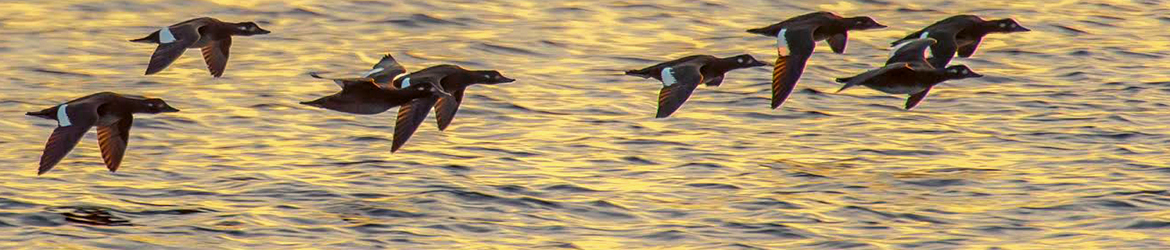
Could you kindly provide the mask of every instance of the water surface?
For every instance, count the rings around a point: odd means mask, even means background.
[[[690,249],[1149,249],[1170,248],[1170,124],[1170,62],[1169,4],[1161,1],[730,1],[550,1],[528,0],[450,1],[126,1],[0,1],[0,155],[0,184],[0,248],[184,248],[212,245],[224,248],[569,249],[685,248]],[[871,16],[892,28],[852,33],[847,54],[837,55],[820,43],[797,90],[781,110],[768,110],[769,68],[732,71],[720,88],[703,87],[670,119],[653,119],[659,83],[621,75],[620,71],[692,54],[734,55],[748,52],[765,61],[775,60],[774,40],[742,31],[815,10]],[[411,70],[444,63],[498,70],[519,82],[471,88],[452,127],[441,133],[430,117],[401,152],[389,154],[394,112],[371,116],[350,115],[296,104],[337,91],[336,85],[308,77],[307,71],[326,71],[337,76],[357,75],[389,51]],[[974,58],[954,60],[989,77],[944,83],[915,111],[900,111],[905,98],[862,88],[832,94],[839,86],[831,79],[855,74],[884,63],[889,42],[942,18],[964,12],[991,18],[1014,17],[1034,32],[987,37]],[[113,175],[104,169],[93,132],[52,172],[38,178],[34,169],[54,122],[22,114],[102,90],[162,97],[182,113],[137,116],[122,169]],[[127,42],[167,25],[203,15],[230,21],[256,21],[272,35],[236,38],[224,78],[211,78],[195,49],[158,75],[142,76],[153,46]]]

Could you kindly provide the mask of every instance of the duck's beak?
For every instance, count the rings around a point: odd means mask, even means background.
[[[757,60],[754,60],[753,58],[753,62],[749,65],[752,67],[767,66],[771,66],[771,64]]]
[[[1031,31],[1031,30],[1022,26],[1018,25],[1013,29],[1010,31],[1015,32],[1024,32]]]
[[[267,34],[271,33],[270,31],[257,27],[256,35],[257,34]]]
[[[161,112],[165,113],[174,112],[179,112],[180,110],[165,104],[164,103],[164,107],[161,110]]]
[[[510,78],[501,76],[501,78],[497,80],[492,81],[490,84],[510,83],[516,81],[517,80]]]

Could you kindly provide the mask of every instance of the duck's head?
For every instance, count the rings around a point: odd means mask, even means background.
[[[149,98],[142,100],[139,112],[142,113],[150,113],[152,114],[157,113],[161,113],[178,112],[181,111],[168,105],[164,100],[157,98]]]
[[[242,22],[235,24],[236,28],[235,35],[241,35],[245,36],[258,35],[269,34],[270,32],[259,27],[256,23],[252,22]]]
[[[747,68],[752,67],[765,66],[770,65],[766,63],[758,60],[749,54],[744,54],[728,58],[733,60],[739,68]]]
[[[861,30],[876,29],[885,28],[888,27],[877,22],[873,19],[869,17],[865,16],[858,16],[856,17],[845,18],[845,26],[850,30]]]
[[[984,76],[973,71],[968,67],[964,65],[953,65],[955,66],[950,66],[946,68],[946,74],[948,79],[954,79],[975,78],[982,77]]]
[[[1001,19],[991,21],[992,24],[994,24],[994,30],[998,32],[1008,33],[1017,32],[1026,32],[1031,30],[1022,26],[1018,22],[1013,19],[1009,18]]]
[[[496,84],[513,82],[516,80],[504,76],[499,72],[495,70],[486,70],[484,71],[477,71],[473,72],[473,77],[477,78],[475,82],[486,84]]]

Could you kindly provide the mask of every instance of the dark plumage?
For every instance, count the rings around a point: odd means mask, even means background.
[[[430,84],[421,84],[402,89],[377,84],[371,78],[358,79],[334,80],[342,88],[340,92],[311,101],[301,102],[301,104],[348,113],[370,115],[385,112],[391,108],[400,106],[418,98],[426,98],[434,96],[450,96],[436,85]]]
[[[508,78],[493,70],[467,70],[455,65],[438,65],[408,74],[393,81],[396,87],[407,87],[422,84],[438,84],[452,96],[434,96],[414,99],[409,103],[400,107],[397,118],[392,148],[392,152],[395,152],[403,146],[425,119],[430,109],[434,106],[439,129],[444,130],[452,121],[462,101],[466,88],[475,84],[495,84],[513,82],[514,79]]]
[[[312,72],[309,74],[313,77],[321,79],[327,79],[336,81],[359,80],[370,79],[379,85],[390,86],[395,77],[400,75],[406,73],[406,69],[400,64],[396,60],[392,55],[386,54],[368,71],[358,78],[327,78],[319,76],[318,73]]]
[[[651,78],[661,81],[663,85],[658,98],[659,105],[656,117],[661,118],[668,117],[681,107],[681,106],[699,85],[718,86],[722,83],[725,74],[731,70],[761,66],[766,66],[767,64],[759,61],[750,55],[745,54],[726,58],[719,58],[709,55],[697,55],[685,57],[651,66],[643,69],[626,71],[626,75],[637,76],[645,78]]]
[[[51,169],[73,149],[88,130],[93,126],[98,126],[98,140],[104,161],[111,172],[116,171],[119,167],[126,149],[134,113],[151,113],[149,114],[180,111],[170,106],[161,99],[119,94],[108,92],[103,92],[83,97],[39,111],[26,113],[27,115],[39,117],[58,121],[58,125],[49,138],[42,156],[38,170],[38,175],[43,174]]]
[[[436,83],[432,84],[421,84],[400,88],[391,85],[391,80],[407,71],[391,55],[387,54],[369,71],[360,78],[325,78],[313,73],[309,73],[312,77],[331,80],[343,88],[340,92],[311,101],[300,103],[307,105],[348,113],[369,115],[381,113],[391,108],[400,106],[418,98],[424,98],[434,96],[451,96]]]
[[[853,86],[861,85],[890,94],[910,94],[904,108],[910,110],[919,104],[928,94],[932,87],[944,81],[983,76],[972,71],[967,66],[959,65],[944,68],[935,68],[926,59],[925,50],[937,42],[933,39],[927,38],[906,41],[895,48],[890,59],[884,67],[868,71],[852,77],[838,78],[837,81],[845,84],[838,92],[842,91]]]
[[[882,28],[887,27],[878,23],[871,18],[863,16],[845,18],[829,12],[815,12],[795,17],[763,28],[746,30],[748,32],[777,38],[777,51],[779,56],[774,66],[773,75],[771,108],[775,109],[781,106],[794,89],[806,65],[814,50],[816,41],[828,40],[833,51],[839,54],[844,53],[847,45],[848,36],[847,32],[851,30],[862,30]]]
[[[1012,19],[984,20],[976,15],[957,15],[939,21],[923,29],[910,34],[892,43],[892,47],[910,40],[921,38],[931,38],[939,41],[931,47],[932,58],[928,59],[933,66],[937,68],[945,67],[957,53],[959,57],[967,58],[973,55],[985,35],[992,33],[1010,33],[1031,31]]]
[[[269,34],[268,30],[262,29],[252,22],[231,23],[223,22],[217,19],[208,17],[202,17],[189,20],[158,30],[143,38],[129,40],[135,42],[159,44],[152,56],[145,74],[150,75],[158,72],[164,69],[180,57],[187,49],[200,48],[209,70],[214,77],[220,77],[224,72],[232,43],[231,36],[245,36]]]

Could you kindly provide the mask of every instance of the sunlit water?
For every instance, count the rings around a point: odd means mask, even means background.
[[[0,1],[0,165],[7,174],[0,176],[0,248],[183,248],[214,245],[226,248],[367,248],[442,249],[476,248],[601,249],[668,247],[703,249],[980,249],[998,247],[1013,249],[1170,249],[1170,122],[1169,4],[1159,1],[821,1],[552,1],[526,0],[468,1],[142,1]],[[720,88],[703,87],[670,119],[654,119],[658,82],[620,75],[621,71],[692,54],[734,55],[748,52],[767,62],[775,59],[774,39],[742,32],[816,9],[872,17],[892,28],[851,33],[848,54],[836,55],[820,43],[797,90],[781,110],[768,110],[770,68],[733,71]],[[394,54],[410,71],[447,62],[475,69],[497,69],[519,82],[471,88],[455,123],[445,132],[438,132],[431,116],[401,152],[389,154],[394,112],[371,116],[350,115],[296,104],[337,91],[336,85],[306,76],[312,70],[348,77],[363,72],[385,51]],[[955,60],[989,77],[943,83],[916,111],[899,110],[905,99],[860,87],[836,95],[832,78],[852,75],[884,63],[889,42],[944,17],[962,13],[1015,18],[1034,32],[988,36],[974,58]],[[182,113],[137,116],[124,164],[118,174],[105,171],[93,132],[54,170],[38,178],[35,167],[54,122],[22,114],[102,90],[162,97]],[[196,49],[158,75],[142,76],[153,46],[127,42],[164,26],[201,15],[232,21],[255,20],[272,35],[236,38],[225,78],[210,78]]]

